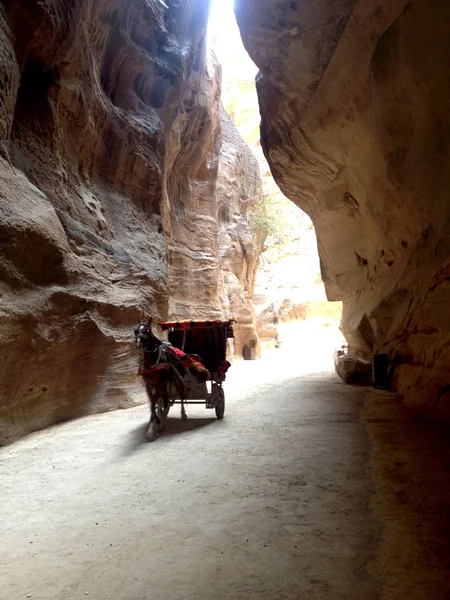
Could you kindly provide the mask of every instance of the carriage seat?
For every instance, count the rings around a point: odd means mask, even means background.
[[[203,364],[200,356],[196,354],[187,354],[178,348],[172,345],[168,342],[163,342],[164,345],[169,352],[175,357],[180,360],[186,370],[194,371],[200,380],[205,380],[210,378],[211,376],[209,372]]]

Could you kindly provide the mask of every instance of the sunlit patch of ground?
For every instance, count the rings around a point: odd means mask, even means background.
[[[279,348],[263,350],[261,359],[253,361],[236,360],[230,370],[226,385],[227,389],[238,387],[245,381],[253,379],[259,382],[276,381],[308,374],[329,372],[334,370],[333,359],[333,352],[345,341],[339,329],[339,322],[319,317],[314,317],[300,322],[286,323],[279,325],[279,339],[281,343]]]

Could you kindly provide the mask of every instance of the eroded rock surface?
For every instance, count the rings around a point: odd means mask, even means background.
[[[219,258],[223,274],[226,293],[223,306],[225,313],[236,318],[234,348],[236,355],[242,357],[246,347],[253,348],[252,357],[257,358],[260,352],[259,338],[256,329],[256,317],[252,301],[259,258],[262,247],[263,240],[254,238],[247,221],[248,212],[258,197],[262,185],[258,162],[247,145],[243,141],[231,119],[222,107],[221,114],[221,127],[223,140],[219,161],[217,188],[219,234]]]
[[[172,198],[170,205],[169,276],[170,285],[169,314],[171,319],[235,319],[234,334],[234,353],[240,358],[245,345],[252,341],[256,350],[255,357],[259,356],[259,340],[255,324],[256,318],[251,302],[261,246],[253,236],[247,220],[248,211],[256,200],[262,186],[258,163],[220,103],[220,67],[211,54],[207,63],[207,76],[202,86],[202,94],[195,109],[200,116],[196,123],[202,134],[201,145],[205,150],[202,154],[194,147],[190,155],[181,154],[171,169],[168,187],[174,185],[167,197]],[[192,123],[183,119],[171,132],[181,140],[181,148],[188,146],[192,135]]]
[[[273,2],[269,0],[236,0],[235,9],[245,46],[260,69],[258,88],[262,118],[262,144],[275,177],[283,192],[311,216],[317,232],[322,275],[329,299],[344,301],[342,325],[353,355],[367,360],[373,352],[385,351],[396,365],[394,381],[408,403],[433,416],[450,419],[450,401],[448,397],[450,345],[450,267],[449,140],[450,110],[449,90],[450,38],[448,34],[449,2],[360,0]]]
[[[164,318],[176,312],[180,301],[189,317],[217,317],[223,314],[219,290],[225,289],[218,259],[217,203],[214,198],[221,140],[219,112],[220,70],[208,60],[205,37],[210,0],[183,0],[168,3],[161,0],[46,0],[42,2],[5,0],[0,6],[0,343],[1,374],[0,445],[31,431],[73,416],[132,405],[139,382],[136,376],[137,357],[130,334],[137,320],[146,317]],[[185,294],[187,279],[195,279],[194,295]],[[203,314],[201,307],[216,306],[214,314]],[[209,273],[191,270],[199,262]],[[207,257],[215,252],[214,262]]]

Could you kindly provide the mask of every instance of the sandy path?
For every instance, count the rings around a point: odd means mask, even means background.
[[[217,421],[203,407],[190,407],[188,424],[180,422],[178,407],[171,415],[168,433],[150,445],[143,442],[147,411],[145,407],[83,419],[38,433],[0,451],[1,503],[0,542],[0,599],[76,600],[88,597],[96,600],[269,599],[273,600],[356,599],[445,598],[445,563],[438,563],[432,584],[437,594],[425,596],[406,595],[408,558],[403,555],[395,568],[398,552],[392,521],[401,500],[402,510],[409,514],[403,498],[398,501],[388,485],[390,457],[400,450],[395,444],[383,453],[384,422],[398,409],[393,399],[383,394],[382,417],[363,408],[367,390],[345,387],[330,373],[304,374],[307,355],[289,364],[284,353],[274,352],[261,362],[236,364],[227,386],[227,409],[224,421]],[[416,534],[412,520],[404,527],[405,543]],[[430,549],[436,532],[427,528]]]

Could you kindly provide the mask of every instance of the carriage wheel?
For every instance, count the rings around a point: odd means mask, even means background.
[[[217,405],[216,405],[215,409],[216,417],[221,420],[224,416],[225,408],[225,396],[223,388],[219,386],[217,391],[218,397]]]

